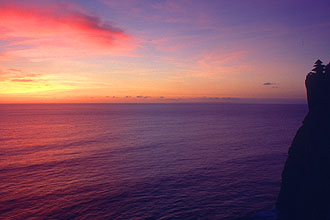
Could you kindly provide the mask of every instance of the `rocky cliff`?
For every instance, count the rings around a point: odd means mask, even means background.
[[[280,191],[276,206],[279,212],[279,220],[330,220],[330,63],[325,67],[319,59],[315,64],[313,70],[307,75],[305,83],[306,85],[309,111],[304,120],[302,125],[297,132],[289,149],[288,157],[282,175],[282,182]]]

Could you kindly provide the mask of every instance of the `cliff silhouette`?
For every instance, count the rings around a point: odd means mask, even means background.
[[[305,83],[307,91],[307,95],[309,111],[304,120],[302,125],[297,132],[289,149],[288,156],[282,174],[282,178],[281,189],[277,201],[276,206],[279,213],[278,220],[330,220],[330,63],[324,67],[321,60],[317,60],[312,71],[306,77]]]

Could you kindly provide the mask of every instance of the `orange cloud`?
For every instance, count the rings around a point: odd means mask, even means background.
[[[35,82],[39,81],[40,74],[35,74],[27,73],[19,69],[15,69],[11,68],[10,69],[4,70],[0,69],[0,82],[5,82],[3,81],[12,82],[20,82],[24,83],[31,82]]]
[[[102,21],[100,18],[91,16],[80,12],[74,11],[62,5],[42,6],[30,6],[19,3],[13,3],[5,1],[0,4],[0,39],[9,42],[5,47],[4,52],[1,56],[12,57],[21,57],[39,59],[50,58],[73,57],[98,56],[125,55],[136,47],[131,37],[122,30],[108,23]]]
[[[35,80],[29,79],[13,79],[10,81],[15,82],[32,82]]]

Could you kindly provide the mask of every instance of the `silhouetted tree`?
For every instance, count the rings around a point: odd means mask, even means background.
[[[318,59],[315,63],[314,66],[313,71],[312,69],[313,73],[320,75],[322,75],[324,72],[324,66],[322,61]]]

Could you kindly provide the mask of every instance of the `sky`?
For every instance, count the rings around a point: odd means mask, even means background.
[[[313,1],[295,0],[122,0],[31,0],[27,1],[9,0],[0,0],[0,103],[74,103],[171,102],[224,102],[299,103],[304,102],[306,94],[304,84],[305,77],[317,59],[322,59],[326,65],[330,60],[330,2],[326,0]]]

